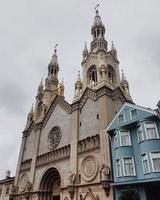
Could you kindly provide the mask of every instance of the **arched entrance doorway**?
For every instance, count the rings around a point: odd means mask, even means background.
[[[55,168],[51,168],[47,170],[43,176],[40,184],[40,198],[38,199],[43,200],[60,200],[60,190],[61,182],[60,175],[57,169]]]

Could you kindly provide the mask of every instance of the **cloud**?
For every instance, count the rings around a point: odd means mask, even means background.
[[[6,0],[1,3],[0,12],[0,30],[1,28],[0,47],[0,114],[3,118],[0,125],[0,135],[3,140],[0,140],[0,177],[3,177],[4,172],[10,168],[14,174],[16,166],[21,137],[21,133],[25,125],[27,113],[30,109],[31,104],[35,101],[35,97],[41,77],[46,78],[47,74],[47,67],[53,53],[53,46],[58,42],[58,56],[60,68],[59,78],[64,78],[66,99],[71,103],[74,95],[74,84],[78,70],[82,70],[81,64],[83,47],[86,41],[89,47],[92,38],[90,33],[94,15],[94,7],[97,1],[85,1],[87,0],[77,1],[73,0],[67,1],[61,0],[57,1],[53,0],[16,0],[12,1]],[[110,47],[110,41],[114,39],[120,62],[120,68],[123,67],[130,85],[131,93],[135,102],[138,104],[153,108],[159,100],[160,82],[160,76],[159,57],[160,51],[159,42],[160,28],[157,21],[160,17],[159,7],[160,3],[158,0],[135,0],[127,1],[112,0],[108,1],[102,1],[100,9],[100,14],[106,27],[106,38]]]

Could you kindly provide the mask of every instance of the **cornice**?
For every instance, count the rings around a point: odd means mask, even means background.
[[[70,145],[66,145],[68,146],[65,146],[61,148],[54,150],[38,156],[36,160],[36,167],[40,167],[46,165],[55,161],[56,161],[67,158],[70,156]]]
[[[100,138],[98,133],[97,135],[85,138],[85,139],[78,141],[78,151],[79,155],[81,153],[83,153],[87,151],[100,148]]]
[[[21,163],[20,172],[26,171],[30,170],[31,166],[32,159],[27,159],[29,160],[26,160]]]

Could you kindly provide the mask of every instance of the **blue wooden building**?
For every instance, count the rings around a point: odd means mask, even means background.
[[[114,190],[115,194],[115,199],[118,200],[121,195],[133,194],[138,196],[142,200],[154,200],[160,199],[160,126],[159,111],[160,109],[154,110],[128,103],[125,103],[109,125],[106,130],[110,137],[110,144],[113,174],[113,183],[111,184]],[[160,103],[157,105],[160,106]]]

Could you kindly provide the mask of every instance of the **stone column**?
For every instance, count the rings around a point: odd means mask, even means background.
[[[15,186],[18,186],[19,175],[22,159],[23,159],[24,149],[26,141],[26,137],[25,136],[24,137],[25,133],[23,133],[22,141],[21,144],[20,151],[18,159],[18,161],[17,165],[15,178],[14,183]]]
[[[103,187],[104,191],[106,195],[107,199],[112,200],[113,198],[113,193],[109,185],[109,183],[111,179],[111,165],[110,154],[109,141],[109,137],[105,131],[104,130],[107,125],[111,119],[114,112],[113,105],[113,100],[109,97],[105,95],[103,96],[102,96],[98,99],[99,115],[99,119],[100,137],[100,146],[101,164],[101,183]]]
[[[29,180],[31,184],[32,182],[32,186],[34,182],[35,170],[36,164],[36,160],[38,153],[39,143],[41,132],[41,124],[38,124],[38,127],[36,133],[35,131],[35,136],[34,140],[33,144],[34,142],[32,157],[31,170],[30,168]]]
[[[78,150],[76,149],[78,149],[77,145],[78,147],[78,142],[79,126],[79,117],[78,102],[75,102],[72,109],[71,124],[71,146],[70,163],[70,171],[71,175],[73,178],[73,183],[71,180],[69,184],[71,185],[75,185],[78,179],[77,180],[78,174]],[[74,193],[74,198],[72,199],[77,199],[77,195],[76,192],[77,194],[76,187]]]
[[[110,158],[109,145],[109,138],[107,134],[104,130],[112,118],[114,112],[113,101],[111,98],[105,95],[103,96],[102,96],[98,99],[99,115],[99,120],[100,138],[101,156],[101,164],[103,164],[109,167],[111,166]]]

